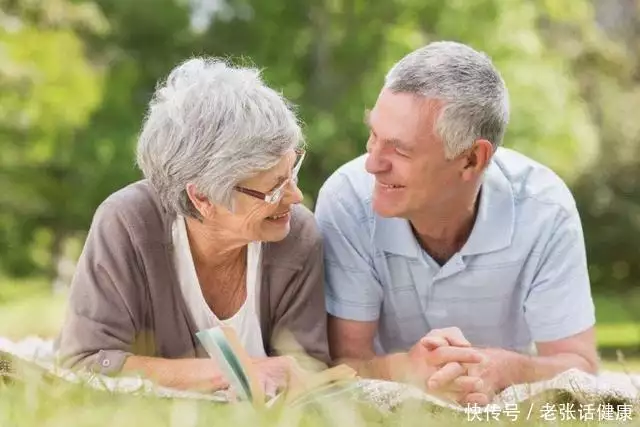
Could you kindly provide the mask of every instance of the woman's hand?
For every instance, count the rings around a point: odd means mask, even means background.
[[[287,356],[272,357],[252,359],[260,381],[264,389],[266,395],[271,397],[275,396],[278,392],[285,388],[298,385],[302,382],[304,372],[293,357]]]

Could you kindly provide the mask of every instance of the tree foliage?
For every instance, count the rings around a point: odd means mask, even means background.
[[[140,177],[132,158],[136,137],[154,86],[176,64],[192,55],[214,55],[254,64],[264,70],[265,79],[298,106],[310,152],[301,173],[301,184],[310,207],[324,179],[341,164],[362,153],[367,136],[362,113],[374,104],[388,68],[405,54],[429,41],[445,39],[465,42],[489,54],[503,74],[510,92],[512,117],[504,143],[552,167],[574,187],[583,215],[594,279],[600,287],[611,277],[624,277],[619,283],[629,284],[640,276],[628,253],[640,255],[624,237],[640,231],[637,172],[638,122],[629,116],[640,99],[637,41],[628,31],[624,40],[613,39],[596,25],[599,16],[589,0],[559,2],[552,0],[397,0],[374,2],[362,0],[326,0],[317,2],[245,0],[210,1],[204,0],[51,0],[45,3],[33,0],[0,0],[0,120],[0,167],[0,267],[18,275],[50,269],[65,238],[86,231],[96,206],[111,192]]]

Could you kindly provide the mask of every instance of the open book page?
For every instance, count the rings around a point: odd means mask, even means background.
[[[351,368],[345,365],[336,366],[325,370],[307,375],[301,381],[278,394],[268,401],[250,358],[240,342],[233,328],[226,326],[217,326],[210,329],[198,332],[197,336],[211,357],[215,359],[228,378],[238,395],[239,399],[252,401],[256,405],[265,405],[269,407],[277,403],[283,403],[287,405],[296,405],[312,396],[320,397],[334,394],[356,384],[356,372]]]

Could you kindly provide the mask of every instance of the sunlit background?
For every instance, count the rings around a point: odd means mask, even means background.
[[[387,68],[409,51],[430,41],[444,39],[462,41],[490,54],[508,82],[513,117],[504,143],[550,166],[568,182],[576,197],[583,221],[598,322],[598,339],[602,356],[614,367],[621,354],[631,364],[640,356],[640,0],[262,0],[0,0],[0,335],[15,339],[31,335],[53,337],[59,326],[67,287],[96,206],[110,193],[141,177],[133,158],[136,136],[155,83],[179,62],[195,54],[223,56],[263,68],[265,79],[298,106],[310,151],[300,175],[306,203],[312,209],[319,186],[336,167],[363,152],[367,133],[362,121],[363,111],[374,103]]]

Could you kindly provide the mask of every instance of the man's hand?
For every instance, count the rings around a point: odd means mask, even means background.
[[[518,365],[513,358],[520,357],[516,354],[506,350],[495,348],[489,348],[485,349],[477,349],[484,355],[484,361],[479,364],[467,365],[468,375],[482,379],[482,385],[481,392],[491,400],[498,393],[507,387],[510,386],[515,375],[512,371]],[[463,403],[474,403],[466,400]]]
[[[301,383],[303,379],[304,372],[293,357],[287,356],[280,356],[276,357],[271,357],[255,359],[253,361],[255,367],[259,378],[263,386],[266,395],[271,397],[275,396],[277,392],[287,387],[294,386]]]
[[[463,364],[468,377],[482,379],[480,393],[487,399],[488,404],[499,393],[511,385],[527,383],[548,379],[571,368],[577,368],[590,373],[596,372],[597,366],[597,354],[595,350],[593,328],[570,337],[551,342],[537,343],[538,356],[534,356],[522,354],[509,350],[497,348],[474,348],[483,355],[484,359],[481,363]],[[474,403],[482,404],[473,393],[458,399],[462,403]],[[441,339],[440,344],[446,345]]]
[[[488,404],[490,398],[483,391],[485,387],[481,378],[476,375],[472,375],[467,372],[468,367],[474,367],[485,361],[481,352],[471,347],[471,345],[458,328],[446,328],[431,331],[416,344],[412,348],[408,354],[411,364],[426,388],[433,393],[442,395],[459,402],[476,403],[482,405]]]

